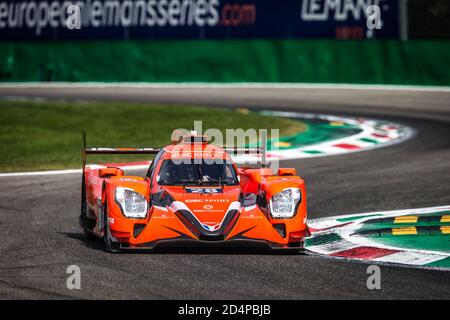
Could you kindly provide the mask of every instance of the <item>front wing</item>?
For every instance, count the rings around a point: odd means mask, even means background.
[[[149,219],[145,221],[115,217],[107,219],[113,241],[119,243],[120,247],[126,249],[152,249],[158,246],[183,245],[261,245],[273,248],[295,248],[302,249],[305,237],[309,236],[305,215],[298,213],[295,218],[277,221],[277,226],[284,226],[276,229],[256,204],[250,207],[243,207],[234,213],[230,211],[230,216],[219,232],[211,232],[198,226],[186,215],[179,211],[173,211],[169,208],[154,206]]]

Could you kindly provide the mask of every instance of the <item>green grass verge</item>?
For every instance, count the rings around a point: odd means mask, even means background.
[[[210,128],[217,128],[221,130],[239,128],[246,129],[279,128],[281,135],[288,135],[304,130],[305,126],[299,121],[230,110],[203,107],[157,104],[89,102],[81,103],[57,102],[0,101],[0,172],[9,172],[72,168],[80,167],[82,159],[82,132],[86,130],[88,137],[88,144],[92,146],[121,147],[163,146],[168,144],[173,130],[177,128],[191,128],[195,120],[203,120],[203,130]],[[148,156],[92,156],[92,162],[138,161],[148,159]]]

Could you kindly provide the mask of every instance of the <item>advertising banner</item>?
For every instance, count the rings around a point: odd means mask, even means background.
[[[335,38],[342,39],[399,38],[399,9],[398,0],[220,0],[81,0],[74,1],[52,0],[32,1],[0,0],[0,40],[38,40],[141,39],[209,39],[232,38]],[[67,21],[74,17],[71,8],[75,4],[79,9],[79,28],[68,29]],[[368,27],[369,19],[378,23],[376,28]],[[373,16],[373,5],[378,9],[378,15]]]

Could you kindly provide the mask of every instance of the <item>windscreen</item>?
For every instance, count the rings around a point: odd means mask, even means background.
[[[236,172],[232,164],[228,163],[207,163],[203,160],[199,163],[195,163],[192,161],[178,161],[175,163],[171,160],[165,160],[162,165],[159,174],[159,185],[200,185],[204,186],[231,185],[235,185],[239,184]]]

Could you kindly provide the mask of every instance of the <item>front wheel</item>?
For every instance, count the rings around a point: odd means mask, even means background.
[[[107,213],[107,208],[105,205],[104,210],[104,217],[103,221],[104,225],[103,224],[104,236],[103,236],[105,243],[105,250],[110,253],[117,253],[121,251],[118,243],[113,241],[112,238],[109,227]]]

